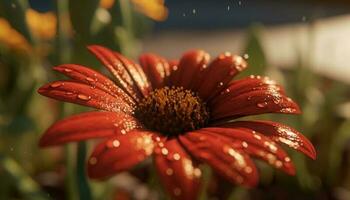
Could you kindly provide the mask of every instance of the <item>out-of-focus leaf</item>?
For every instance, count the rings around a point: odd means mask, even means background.
[[[19,0],[4,0],[6,1],[1,1],[1,7],[5,17],[15,29],[19,31],[29,42],[33,42],[33,38],[28,28],[25,17],[25,12],[28,7],[28,5],[27,1]]]
[[[9,174],[14,181],[18,190],[25,199],[34,200],[46,200],[50,199],[49,195],[44,193],[40,188],[38,184],[24,171],[18,163],[9,157],[8,156],[0,155],[0,168]]]
[[[245,50],[243,55],[247,60],[249,67],[239,76],[245,76],[253,74],[256,75],[262,75],[266,74],[267,67],[267,63],[265,54],[262,45],[260,41],[260,32],[263,28],[259,25],[254,25],[248,30],[247,35],[247,37]]]
[[[329,158],[329,166],[328,175],[331,181],[334,181],[336,177],[339,177],[339,173],[342,173],[339,171],[342,161],[342,157],[345,146],[350,140],[350,120],[346,120],[340,127],[336,133],[332,133],[335,139],[333,141],[330,145]]]
[[[74,1],[69,1],[69,10],[71,21],[73,28],[76,33],[76,35],[75,36],[81,39],[86,42],[89,42],[91,38],[90,39],[91,33],[91,28],[92,22],[95,16],[96,9],[97,9],[99,4],[99,0],[91,0],[87,1],[83,0],[72,0]]]

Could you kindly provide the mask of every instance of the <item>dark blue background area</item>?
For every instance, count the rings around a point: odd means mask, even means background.
[[[156,29],[204,29],[221,28],[244,27],[256,22],[267,24],[277,24],[294,22],[309,21],[314,19],[350,13],[350,3],[343,3],[347,1],[330,1],[308,0],[221,0],[166,0],[166,5],[169,9],[169,16],[167,20],[163,22],[156,23]],[[30,0],[30,3],[33,8],[39,11],[53,10],[54,6],[54,0]]]

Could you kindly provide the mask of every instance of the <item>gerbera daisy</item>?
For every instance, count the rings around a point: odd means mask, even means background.
[[[152,155],[153,160],[161,181],[168,192],[174,199],[196,199],[200,183],[201,171],[198,165],[203,162],[210,166],[220,175],[233,183],[252,187],[258,183],[258,173],[251,157],[262,159],[271,165],[291,175],[296,174],[291,160],[279,144],[285,144],[315,159],[316,153],[312,144],[299,132],[285,125],[269,121],[236,121],[235,119],[246,116],[267,113],[279,113],[296,114],[301,113],[298,105],[285,95],[285,91],[275,82],[266,77],[254,76],[232,81],[233,77],[246,68],[247,64],[242,57],[226,53],[220,55],[211,62],[209,54],[200,50],[187,51],[179,61],[170,61],[153,54],[144,54],[140,56],[140,65],[115,52],[101,46],[94,45],[87,47],[113,75],[114,81],[91,69],[80,65],[64,64],[53,68],[72,79],[68,81],[56,81],[43,86],[37,91],[41,94],[55,99],[92,107],[102,111],[93,111],[72,116],[57,122],[49,128],[40,141],[40,146],[50,146],[94,138],[105,138],[102,142],[96,146],[88,160],[87,167],[89,177],[96,179],[104,179],[116,173],[129,169]]]

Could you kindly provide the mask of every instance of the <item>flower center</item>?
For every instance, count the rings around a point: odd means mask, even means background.
[[[156,131],[168,136],[175,136],[182,133],[200,128],[206,125],[209,119],[209,112],[204,102],[199,97],[189,90],[186,90],[181,87],[165,87],[163,88],[154,90],[149,96],[143,99],[139,104],[136,110],[135,115],[148,129]]]

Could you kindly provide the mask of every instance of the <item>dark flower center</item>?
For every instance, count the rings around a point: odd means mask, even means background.
[[[204,102],[199,97],[189,90],[186,90],[181,87],[165,87],[163,88],[154,90],[150,95],[142,100],[139,104],[136,110],[135,115],[148,129],[156,131],[168,136],[175,136],[182,133],[200,128],[206,125],[209,119],[209,112]]]

